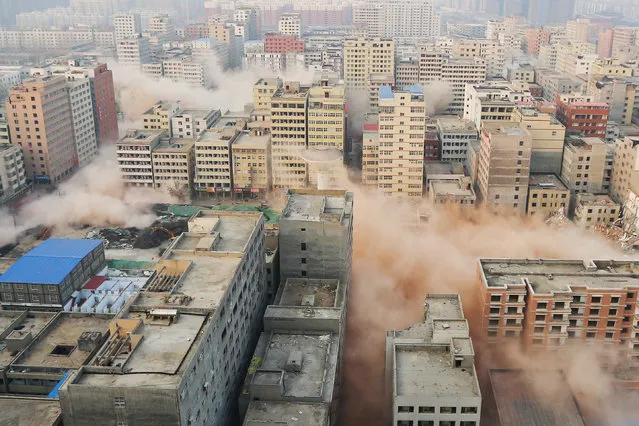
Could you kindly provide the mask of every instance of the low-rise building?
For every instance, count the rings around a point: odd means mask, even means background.
[[[610,196],[606,194],[600,194],[598,195],[586,193],[581,193],[576,196],[574,213],[574,217],[573,221],[578,225],[586,229],[592,229],[596,227],[600,227],[604,228],[612,225],[619,219],[621,207],[618,203],[614,202]]]
[[[464,177],[454,180],[431,180],[429,186],[429,196],[434,204],[449,204],[462,206],[475,205],[476,200],[476,196],[472,186],[472,181],[468,177]]]
[[[609,117],[609,105],[606,103],[596,102],[592,102],[592,98],[572,95],[560,95],[557,99],[557,118],[566,128],[566,132],[571,132],[588,137],[606,138],[606,127]]]
[[[556,175],[552,174],[531,174],[528,189],[528,199],[527,214],[540,216],[545,219],[561,209],[567,215],[570,199],[570,191]]]
[[[177,138],[190,138],[195,139],[204,131],[211,127],[215,122],[221,118],[221,111],[218,109],[182,109],[170,118],[171,124],[172,137]]]
[[[611,350],[618,350],[620,354],[639,362],[639,339],[632,330],[639,291],[639,270],[633,261],[623,261],[520,259],[481,259],[478,263],[478,273],[482,304],[482,315],[481,336],[489,343],[499,344],[508,341],[520,341],[525,348],[558,348],[565,345],[579,347],[588,342],[605,342]]]
[[[478,133],[474,121],[455,118],[441,118],[437,120],[437,130],[440,148],[440,161],[445,162],[463,162],[467,156],[468,146],[472,143],[478,141]]]
[[[428,294],[424,302],[425,309],[424,322],[416,324],[404,330],[386,332],[386,383],[392,409],[393,425],[440,424],[479,425],[482,399],[474,363],[474,350],[469,334],[469,325],[464,317],[460,295]]]
[[[232,144],[232,155],[233,177],[234,192],[242,195],[242,197],[258,197],[263,198],[270,191],[271,185],[271,153],[270,134],[265,134],[259,129],[253,129],[241,132]]]

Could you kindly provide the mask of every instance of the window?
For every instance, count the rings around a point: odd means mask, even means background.
[[[614,335],[614,333],[612,332],[609,332],[605,333],[605,338],[608,339],[612,339]]]
[[[418,422],[418,426],[433,426],[435,425],[434,421],[430,420],[419,420]]]
[[[301,271],[301,275],[302,277],[306,277],[307,275],[307,271]]]
[[[460,426],[475,426],[478,424],[474,421],[461,421],[460,424]]]
[[[306,264],[307,263],[307,259],[305,258],[301,258],[301,262],[302,264]]]
[[[615,327],[616,321],[612,320],[608,321],[607,322],[607,327]]]
[[[116,408],[124,408],[125,406],[125,400],[123,396],[118,396],[120,397],[114,397],[114,404]]]
[[[589,320],[588,323],[588,327],[597,327],[598,323],[597,321]]]
[[[398,420],[397,422],[397,426],[413,426],[414,424],[414,422],[410,420]]]
[[[599,309],[595,309],[591,308],[590,311],[590,315],[593,316],[598,316],[600,312],[600,310]]]
[[[586,335],[587,338],[594,338],[596,335],[596,333],[594,332],[587,332]]]
[[[491,295],[491,302],[500,302],[501,300],[501,295]]]
[[[490,308],[490,314],[498,314],[500,312],[500,308],[494,307],[496,308]]]
[[[414,407],[412,406],[398,406],[398,413],[413,413],[414,411]]]
[[[301,243],[301,250],[304,251],[307,249],[306,244],[307,243]]]
[[[435,408],[432,406],[420,406],[418,412],[421,413],[435,413]]]
[[[534,328],[534,332],[537,333],[543,333],[543,332],[545,328],[546,327],[541,326],[537,326],[535,327]]]
[[[477,412],[477,407],[461,407],[461,413],[464,414],[476,414]]]
[[[538,302],[537,305],[537,309],[543,310],[547,309],[547,302]]]
[[[445,414],[455,414],[456,412],[456,407],[440,407],[440,413]]]
[[[597,303],[597,304],[601,303],[601,301],[602,297],[600,296],[592,296],[591,301],[591,303]]]
[[[620,297],[618,296],[614,296],[616,297],[611,297],[611,304],[619,304],[620,300]]]
[[[545,321],[546,315],[540,314],[542,315],[537,314],[535,320],[538,321]]]
[[[497,330],[489,330],[488,332],[488,336],[491,337],[497,337]]]

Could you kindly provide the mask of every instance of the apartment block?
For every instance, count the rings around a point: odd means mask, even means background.
[[[519,104],[513,113],[513,121],[517,123],[531,134],[533,143],[531,161],[531,173],[550,173],[558,175],[561,173],[562,161],[564,146],[564,141],[566,130],[563,124],[551,114],[542,112],[537,108],[530,105],[525,105]]]
[[[559,95],[578,93],[581,93],[584,83],[583,81],[567,74],[558,72],[547,68],[536,68],[536,83],[542,87],[544,99],[550,102],[556,102]]]
[[[472,143],[478,141],[478,133],[474,122],[470,120],[451,118],[441,118],[437,120],[437,132],[439,140],[439,144],[441,153],[439,157],[442,162],[464,162],[467,156],[468,146]]]
[[[383,8],[384,36],[388,37],[412,40],[422,40],[439,36],[441,28],[441,18],[436,9],[433,1],[405,0],[391,0],[383,2]]]
[[[476,371],[474,365],[474,350],[469,334],[469,326],[464,316],[460,297],[456,294],[427,294],[424,304],[425,308],[424,322],[400,331],[388,331],[386,337],[385,371],[387,393],[390,398],[394,426],[444,424],[466,426],[479,426],[482,398]],[[427,381],[430,386],[423,386]]]
[[[264,49],[265,53],[281,53],[285,54],[290,53],[304,53],[305,49],[305,44],[304,40],[300,40],[296,35],[288,34],[283,34],[271,33],[264,36]]]
[[[379,159],[380,137],[378,120],[379,116],[376,114],[367,114],[362,127],[363,132],[362,137],[362,184],[367,185],[372,185],[378,188],[379,178]]]
[[[280,218],[279,229],[280,273],[282,283],[291,278],[337,279],[348,288],[350,286],[353,228],[353,194],[342,190],[289,190],[287,203]]]
[[[586,229],[592,229],[595,227],[600,227],[604,228],[613,225],[619,219],[621,207],[617,202],[616,204],[608,194],[601,194],[597,195],[588,193],[581,193],[576,196],[574,215],[573,221],[578,225]]]
[[[11,144],[21,147],[27,176],[36,184],[56,184],[72,173],[77,166],[77,157],[73,129],[73,120],[69,95],[65,78],[61,76],[47,76],[28,79],[18,86],[14,86],[9,93],[9,97],[5,105],[11,138]]]
[[[232,160],[231,147],[241,131],[235,127],[230,127],[225,129],[210,129],[201,133],[195,144],[195,167],[194,184],[196,192],[200,197],[206,194],[217,198],[221,195],[222,197],[230,196],[233,187],[232,182],[233,175],[232,170]]]
[[[377,112],[379,107],[379,97],[380,89],[384,86],[391,86],[395,85],[395,79],[392,75],[378,74],[371,74],[369,79],[368,92],[369,106],[369,110],[373,112]]]
[[[633,360],[639,360],[639,342],[637,337],[635,312],[639,287],[636,281],[638,271],[632,262],[624,261],[520,259],[481,259],[478,263],[478,274],[482,296],[483,314],[481,334],[490,343],[499,343],[511,340],[519,341],[527,348],[554,348],[572,344],[579,345],[589,342],[600,342]]]
[[[151,50],[148,38],[139,36],[135,36],[133,37],[120,39],[116,43],[116,51],[118,63],[125,67],[134,68],[141,68],[143,64],[151,63]]]
[[[128,130],[125,136],[116,143],[118,166],[120,170],[121,178],[126,185],[145,187],[153,187],[154,185],[152,152],[160,145],[161,139],[168,136],[166,132],[162,130]]]
[[[271,114],[272,126],[271,131],[273,188],[305,188],[307,184],[307,175],[306,164],[302,155],[307,146],[308,96],[308,87],[303,87],[297,82],[286,82],[283,87],[276,92],[271,99]]]
[[[143,128],[146,130],[162,130],[167,132],[167,135],[170,135],[172,131],[171,125],[171,121],[174,116],[179,113],[180,109],[179,104],[166,101],[159,101],[149,109],[142,114]]]
[[[70,73],[66,73],[67,85],[71,108],[74,138],[77,158],[78,166],[81,167],[89,163],[98,154],[98,141],[95,127],[94,114],[91,85],[90,80],[82,75]]]
[[[135,13],[128,14],[124,13],[120,13],[113,16],[113,25],[115,30],[115,34],[116,40],[126,39],[137,36],[142,33],[141,20],[140,15]]]
[[[529,94],[513,90],[509,85],[497,85],[467,84],[465,88],[465,102],[463,114],[463,118],[467,120],[472,120],[479,131],[483,123],[489,122],[493,123],[502,122],[506,123],[514,121],[514,115],[516,108],[516,104],[530,99]]]
[[[399,86],[410,86],[419,84],[419,62],[415,58],[410,60],[404,60],[397,62],[396,66],[395,79],[395,83]]]
[[[358,3],[353,4],[353,24],[365,28],[367,36],[372,37],[382,37],[386,36],[385,29],[385,5],[381,3],[358,2]]]
[[[454,58],[483,58],[486,63],[486,73],[487,77],[503,77],[506,70],[505,48],[498,41],[482,40],[462,40],[453,39],[452,54]]]
[[[260,129],[254,129],[250,130],[242,131],[232,144],[233,172],[233,178],[234,192],[239,193],[244,197],[258,197],[263,198],[270,191],[272,183],[271,162],[271,136],[265,133]]]
[[[519,81],[523,81],[529,83],[535,83],[535,68],[531,65],[526,64],[522,65],[518,64],[514,64],[516,65],[507,68],[507,79],[512,82],[516,80]]]
[[[532,137],[528,131],[517,126],[494,123],[483,124],[480,137],[481,144],[477,176],[480,200],[489,206],[518,209],[525,213],[527,202],[530,169],[530,161],[532,149]]]
[[[210,128],[215,122],[221,118],[221,111],[217,109],[180,109],[176,114],[170,117],[171,123],[171,136],[175,138],[188,138],[197,139],[202,132]]]
[[[421,197],[423,193],[423,169],[425,126],[425,104],[424,95],[421,88],[413,86],[406,87],[402,90],[394,89],[389,86],[384,86],[380,90],[379,124],[378,190],[386,196],[407,197]]]
[[[339,391],[341,379],[348,285],[335,279],[289,279],[280,287],[274,304],[267,307],[264,318],[264,331],[261,335],[255,350],[252,363],[245,380],[240,405],[244,420],[243,425],[248,426],[255,424],[288,422],[292,416],[304,425],[323,426],[335,425],[338,415]],[[308,315],[309,309],[314,315]]]
[[[200,86],[204,87],[211,84],[210,76],[208,75],[206,65],[192,60],[186,57],[179,57],[163,61],[159,64],[143,64],[142,69],[144,73],[158,77],[163,77],[172,81],[177,82],[185,83],[192,86]],[[159,72],[155,71],[157,68]]]
[[[606,134],[606,125],[609,118],[609,105],[606,103],[591,102],[591,98],[581,96],[567,95],[560,95],[557,99],[557,118],[566,128],[566,132],[574,132],[582,135],[586,137],[605,138]]]
[[[188,231],[175,238],[164,254],[147,284],[108,325],[104,344],[100,343],[95,356],[91,358],[62,385],[59,393],[65,424],[78,425],[99,421],[103,424],[125,423],[145,426],[161,423],[202,425],[211,424],[227,425],[237,421],[237,404],[245,371],[249,368],[252,352],[259,335],[267,298],[264,246],[264,220],[261,213],[201,211],[188,222]]]
[[[283,35],[292,35],[300,39],[302,35],[302,30],[301,15],[298,13],[283,13],[278,22],[278,32]]]
[[[194,151],[195,141],[191,139],[181,139],[167,138],[161,140],[159,145],[154,148],[151,155],[153,169],[153,186],[158,189],[164,189],[173,195],[186,198],[193,192],[194,170]]]
[[[592,75],[589,80],[588,93],[592,98],[594,102],[601,103],[606,103],[610,106],[609,115],[609,120],[613,121],[619,124],[626,125],[632,124],[632,120],[635,107],[639,105],[638,99],[639,93],[638,89],[639,83],[637,80],[630,78],[616,78],[603,75],[596,76]]]
[[[474,206],[476,202],[476,197],[470,177],[463,177],[452,180],[448,179],[444,180],[431,179],[429,183],[429,189],[428,193],[430,198],[434,204],[442,204],[462,206]]]
[[[344,82],[347,91],[356,90],[369,91],[370,79],[372,74],[390,76],[395,77],[395,43],[392,39],[372,38],[358,38],[344,40]]]
[[[253,106],[255,110],[270,110],[271,106],[271,100],[276,91],[282,88],[282,80],[275,78],[260,78],[255,84],[253,88]]]
[[[602,140],[598,138],[571,138],[566,139],[562,164],[561,178],[571,192],[571,194],[577,194],[585,192],[594,193],[602,193],[606,192],[610,189],[613,166],[614,150]]]
[[[625,137],[616,141],[614,148],[614,166],[612,172],[612,180],[610,193],[615,201],[622,203],[626,201],[631,193],[637,194],[639,191],[639,163],[637,163],[639,146],[639,137]]]
[[[539,174],[531,173],[528,188],[528,199],[527,214],[531,216],[540,216],[544,219],[561,210],[567,215],[570,201],[570,191],[556,175],[552,174]]]
[[[27,182],[22,151],[19,146],[6,144],[0,144],[0,205],[8,204],[22,196],[31,188]]]

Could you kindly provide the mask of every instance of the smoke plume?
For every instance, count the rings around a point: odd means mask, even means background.
[[[423,300],[427,293],[461,293],[464,312],[470,323],[482,389],[486,388],[485,380],[487,368],[501,368],[506,365],[526,369],[568,365],[568,379],[574,390],[587,400],[597,400],[605,409],[612,406],[614,399],[605,384],[612,381],[611,376],[599,367],[597,354],[582,350],[579,359],[570,358],[568,363],[548,354],[532,356],[510,350],[510,356],[489,349],[476,337],[479,326],[477,260],[481,257],[542,258],[624,258],[622,254],[600,237],[572,227],[559,230],[551,228],[538,220],[516,216],[500,216],[481,210],[474,210],[469,214],[457,209],[435,206],[421,209],[430,211],[428,222],[420,228],[415,226],[418,219],[416,206],[401,206],[396,200],[388,201],[359,188],[349,188],[355,192],[353,275],[346,334],[343,398],[340,425],[387,425],[390,420],[389,401],[384,394],[384,340],[386,330],[401,329],[423,320]]]
[[[59,229],[67,229],[83,225],[101,226],[144,227],[150,225],[156,217],[150,211],[151,204],[175,201],[167,193],[147,188],[136,188],[126,187],[122,181],[116,159],[114,145],[102,149],[94,161],[80,170],[51,193],[24,205],[16,216],[16,226],[13,226],[13,218],[5,211],[0,214],[0,246],[12,242],[20,233],[33,227],[42,225]]]
[[[428,83],[423,86],[423,90],[426,104],[426,113],[430,116],[444,112],[453,100],[452,88],[449,83],[442,81],[434,81]]]

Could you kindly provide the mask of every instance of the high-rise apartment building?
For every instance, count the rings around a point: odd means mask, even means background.
[[[308,92],[308,87],[302,87],[299,82],[286,82],[283,87],[273,94],[271,101],[271,124],[273,188],[305,188],[307,183],[306,163],[302,156],[307,146]]]
[[[365,28],[367,37],[374,37],[376,38],[385,37],[385,4],[378,2],[360,1],[353,5],[353,24]]]
[[[610,189],[612,178],[614,152],[613,148],[607,144],[600,138],[583,138],[569,137],[566,141],[562,163],[561,178],[571,192],[571,194],[588,193],[599,193],[606,192]]]
[[[631,46],[635,45],[639,34],[639,27],[617,26],[613,29],[613,36],[612,49],[613,53],[616,49],[626,46]]]
[[[395,75],[395,42],[390,39],[380,39],[358,38],[345,40],[344,45],[344,81],[347,92],[356,91],[361,91],[368,94],[372,85],[372,76],[377,78],[386,77],[394,79]]]
[[[425,120],[426,118],[424,93],[420,87],[409,86],[402,89],[385,86],[380,89],[379,112],[379,146],[378,189],[386,196],[413,197],[421,197],[423,192]]]
[[[532,136],[528,131],[517,126],[498,123],[487,123],[482,126],[480,154],[478,168],[478,184],[480,200],[487,205],[492,206],[517,209],[525,212],[527,205],[527,200],[530,171],[530,161],[532,149]]]
[[[422,40],[440,36],[441,17],[436,11],[432,0],[421,1],[417,0],[402,0],[378,1],[372,2],[361,2],[354,5],[353,14],[353,24],[364,26],[368,31],[368,36],[379,37],[386,37],[400,39]]]
[[[302,37],[302,32],[301,15],[298,13],[284,13],[280,18],[278,22],[278,32],[284,35],[291,35],[297,37],[298,39]]]
[[[378,187],[379,179],[379,155],[380,139],[378,119],[378,114],[367,114],[364,120],[362,127],[362,184]]]
[[[346,286],[350,287],[353,235],[353,194],[342,190],[289,190],[287,203],[280,218],[279,227],[280,274],[282,284],[292,278],[336,279]]]
[[[453,40],[452,57],[461,59],[468,58],[483,58],[486,62],[486,71],[487,77],[503,77],[505,72],[505,48],[498,41],[482,40]]]
[[[258,197],[263,198],[270,191],[272,183],[271,162],[271,138],[269,134],[265,134],[263,130],[258,128],[249,130],[242,131],[232,144],[232,168],[234,192],[240,194],[244,197]]]
[[[116,43],[116,51],[118,62],[125,67],[136,68],[141,68],[143,64],[151,63],[151,50],[148,38],[139,36],[135,36],[133,37],[119,39]]]
[[[255,84],[253,88],[253,106],[255,110],[259,110],[261,111],[266,110],[270,111],[272,97],[282,86],[282,80],[275,78],[260,78]]]
[[[478,140],[478,134],[477,129],[473,121],[455,118],[441,118],[437,120],[437,131],[441,153],[440,158],[442,162],[457,162],[464,163],[467,157],[467,152],[470,145]]]
[[[618,78],[601,75],[597,76],[591,75],[588,88],[588,94],[592,96],[594,102],[601,103],[606,103],[610,106],[609,115],[610,120],[622,125],[628,125],[632,124],[632,120],[639,93],[638,89],[639,83],[633,78]]]
[[[141,19],[139,14],[135,13],[120,13],[113,16],[113,25],[115,29],[115,35],[116,41],[124,39],[133,38],[139,36],[142,32]]]
[[[519,341],[527,348],[531,349],[584,344],[588,342],[604,342],[610,350],[615,350],[634,361],[639,360],[636,350],[639,345],[639,339],[633,330],[633,326],[639,288],[635,280],[639,271],[634,263],[627,261],[504,259],[481,259],[478,263],[483,310],[481,334],[488,342],[497,344],[509,341]]]
[[[233,16],[233,20],[237,22],[246,24],[245,37],[247,41],[259,39],[261,23],[260,20],[258,10],[254,8],[236,8]]]
[[[598,33],[597,49],[597,53],[600,59],[610,58],[612,55],[612,51],[614,36],[614,31],[611,29],[604,29]]]
[[[523,128],[530,132],[532,138],[531,173],[550,173],[558,175],[561,173],[563,152],[566,129],[553,115],[539,111],[537,108],[531,106],[519,105],[513,112],[513,121],[517,123]]]
[[[0,205],[5,205],[18,198],[28,190],[28,188],[22,151],[18,145],[0,144]]]
[[[122,181],[127,185],[132,186],[154,188],[152,152],[159,146],[162,139],[168,136],[167,132],[160,130],[146,130],[142,131],[134,130],[128,130],[125,136],[118,141],[116,145],[117,149],[117,159]]]
[[[385,362],[386,389],[392,411],[393,425],[420,425],[441,424],[469,426],[479,424],[482,398],[477,375],[474,364],[474,352],[467,321],[464,317],[461,300],[458,294],[427,294],[424,304],[425,308],[424,321],[404,330],[392,331],[387,332]],[[428,386],[422,386],[426,382],[432,383]]]
[[[98,142],[95,128],[94,113],[91,85],[90,80],[82,75],[75,75],[71,72],[66,74],[72,117],[73,129],[77,158],[78,166],[81,167],[87,164],[97,155],[98,149]]]
[[[534,25],[543,25],[555,23],[563,23],[572,18],[574,14],[575,0],[528,0],[528,22]]]
[[[232,161],[231,146],[238,136],[240,131],[237,127],[229,126],[225,129],[212,129],[202,132],[196,142],[195,149],[195,170],[194,181],[195,189],[201,196],[205,194],[225,197],[231,195],[232,189]]]
[[[616,142],[614,150],[614,166],[612,176],[612,184],[610,192],[616,202],[624,203],[629,197],[631,191],[634,195],[639,194],[639,164],[637,161],[639,158],[639,137],[626,137]]]
[[[530,176],[528,191],[528,204],[526,213],[531,216],[535,215],[540,216],[544,219],[561,210],[567,215],[570,201],[570,192],[561,180],[554,174],[538,174],[532,173]]]
[[[56,184],[72,173],[78,164],[73,131],[73,120],[70,100],[65,77],[59,76],[32,77],[11,89],[6,104],[7,115],[12,144],[20,146],[24,157],[26,174],[36,184]]]

